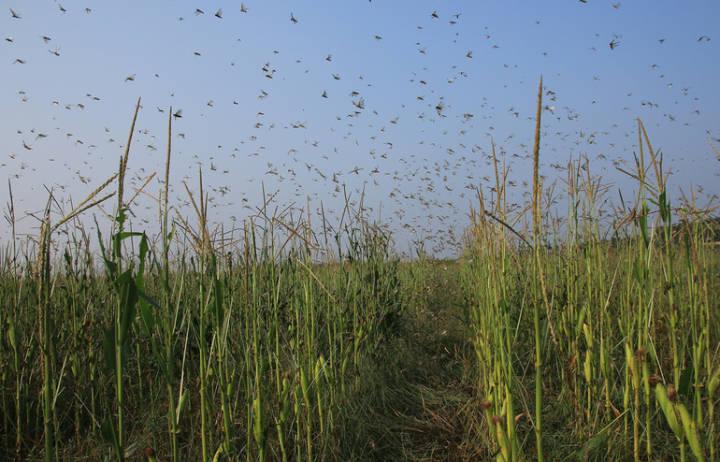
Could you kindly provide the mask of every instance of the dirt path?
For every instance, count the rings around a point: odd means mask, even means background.
[[[403,442],[408,460],[471,460],[468,450],[472,445],[467,441],[468,431],[468,414],[463,411],[472,398],[472,392],[465,377],[465,363],[472,358],[467,328],[460,318],[459,308],[450,306],[436,306],[417,322],[418,329],[412,341],[416,342],[412,349],[418,353],[414,369],[405,371],[412,406],[397,416],[407,427],[401,429]]]
[[[439,461],[480,460],[489,456],[478,447],[478,438],[473,437],[477,425],[470,412],[473,396],[470,377],[466,376],[474,359],[468,323],[464,320],[461,305],[461,294],[456,272],[439,269],[434,274],[426,306],[422,306],[406,314],[400,334],[386,352],[382,381],[386,383],[387,389],[382,391],[380,401],[372,407],[378,427],[370,438],[371,453],[364,455],[373,460]]]

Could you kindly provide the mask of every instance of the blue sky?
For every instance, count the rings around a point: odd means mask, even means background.
[[[472,194],[468,185],[490,185],[482,178],[493,175],[486,158],[492,136],[512,164],[511,179],[518,184],[517,202],[521,202],[522,182],[530,179],[527,155],[530,151],[537,80],[544,75],[546,96],[556,94],[544,114],[543,173],[551,180],[565,175],[550,167],[582,154],[589,155],[596,170],[611,184],[612,200],[618,188],[632,188],[614,166],[632,159],[636,139],[634,118],[641,117],[675,175],[672,183],[688,190],[691,185],[703,187],[705,197],[718,193],[720,166],[711,145],[720,146],[719,36],[720,3],[713,1],[574,1],[552,2],[506,1],[246,1],[247,13],[240,12],[240,2],[62,2],[38,0],[5,2],[0,15],[0,104],[4,108],[0,126],[0,178],[12,180],[19,213],[41,209],[45,199],[44,184],[59,196],[80,198],[116,170],[136,97],[144,98],[129,169],[139,179],[162,169],[167,107],[183,110],[175,125],[173,183],[177,203],[186,200],[181,180],[195,181],[200,164],[216,199],[211,213],[217,222],[245,218],[261,201],[261,183],[283,203],[340,211],[343,185],[356,197],[363,188],[374,213],[396,230],[401,251],[414,239],[429,239],[438,251],[467,225]],[[149,197],[137,207],[138,218],[155,216]],[[0,191],[0,204],[9,198],[4,184]],[[12,18],[10,7],[22,18]]]

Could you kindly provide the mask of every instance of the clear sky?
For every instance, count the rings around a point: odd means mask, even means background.
[[[677,187],[701,186],[706,197],[720,192],[720,164],[712,146],[720,147],[720,33],[720,3],[714,0],[678,1],[421,1],[381,0],[245,1],[225,1],[209,2],[159,1],[95,2],[36,0],[3,2],[0,12],[0,178],[12,180],[18,213],[39,210],[45,202],[44,184],[60,197],[80,198],[113,173],[127,135],[134,103],[139,96],[143,102],[129,168],[138,185],[151,172],[163,170],[167,108],[182,109],[182,117],[175,120],[173,180],[175,202],[186,201],[182,180],[195,181],[200,164],[214,196],[213,218],[219,222],[247,217],[261,201],[262,183],[268,192],[278,191],[277,202],[340,211],[343,185],[355,198],[364,187],[372,212],[395,229],[400,250],[406,250],[413,239],[429,239],[427,249],[447,254],[447,244],[467,226],[472,184],[488,188],[492,170],[486,162],[492,136],[512,164],[511,180],[518,185],[517,202],[530,175],[529,160],[538,77],[544,75],[546,94],[542,149],[543,173],[551,180],[565,176],[551,164],[565,164],[570,156],[589,155],[596,171],[612,184],[611,198],[629,184],[614,167],[630,160],[636,147],[635,118],[643,118],[655,146],[663,151]],[[151,198],[137,206],[138,218],[155,216]],[[0,204],[8,201],[7,187],[0,188]],[[0,235],[8,229],[3,220]]]

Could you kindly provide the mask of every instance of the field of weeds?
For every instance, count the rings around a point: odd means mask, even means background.
[[[308,217],[263,207],[240,228],[209,227],[208,198],[200,171],[196,188],[183,184],[196,215],[192,219],[172,214],[167,193],[173,154],[168,144],[164,185],[157,194],[160,233],[153,236],[126,224],[136,197],[123,194],[139,103],[117,172],[62,217],[50,195],[38,235],[24,241],[14,234],[15,210],[11,199],[5,214],[13,233],[0,262],[0,372],[0,453],[4,460],[501,460],[718,460],[718,409],[720,377],[720,259],[716,248],[717,220],[687,197],[670,198],[662,156],[654,150],[643,124],[637,124],[640,149],[633,170],[624,172],[637,182],[636,194],[616,210],[603,210],[607,188],[594,176],[588,159],[569,160],[562,193],[544,186],[538,172],[542,95],[539,91],[531,201],[519,213],[507,210],[507,167],[494,153],[495,188],[489,198],[478,192],[462,257],[438,261],[425,256],[401,260],[394,252],[390,232],[347,203],[340,222],[312,226]],[[90,230],[78,217],[105,203],[115,203],[109,235]],[[558,194],[568,206],[564,220],[548,212]]]

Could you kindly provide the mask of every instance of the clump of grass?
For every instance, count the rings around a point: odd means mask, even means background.
[[[718,267],[717,252],[708,240],[711,209],[700,209],[692,198],[683,197],[678,206],[671,205],[668,174],[664,171],[662,154],[654,150],[644,125],[638,120],[638,152],[635,171],[620,170],[637,182],[635,203],[627,205],[620,193],[620,207],[613,210],[608,197],[609,187],[593,174],[587,157],[567,162],[566,199],[568,211],[563,221],[550,220],[549,213],[554,186],[542,187],[538,171],[542,88],[536,121],[531,204],[510,217],[506,211],[506,172],[496,167],[496,181],[489,201],[480,191],[464,262],[465,286],[471,301],[480,403],[476,412],[484,416],[487,443],[496,447],[498,460],[593,458],[620,460],[716,458],[717,439],[715,410],[719,357],[720,319],[711,307],[720,287],[711,276]],[[520,232],[530,210],[532,240]],[[517,426],[523,415],[534,416],[528,426]],[[532,429],[536,445],[528,444],[526,435]],[[534,387],[534,406],[529,405],[529,389]]]
[[[268,203],[239,229],[226,230],[212,225],[201,171],[197,191],[185,185],[195,216],[187,218],[172,208],[169,198],[171,146],[168,140],[164,177],[159,197],[160,237],[154,238],[132,228],[130,207],[156,176],[151,175],[133,195],[125,188],[134,128],[141,106],[138,100],[117,173],[71,211],[50,223],[55,213],[52,197],[46,205],[37,242],[28,244],[26,271],[16,261],[19,252],[15,247],[4,255],[0,285],[4,300],[12,300],[10,311],[0,319],[6,332],[0,352],[0,366],[10,365],[13,380],[3,377],[0,396],[3,407],[1,457],[63,459],[92,449],[96,457],[123,460],[137,457],[144,446],[147,460],[310,460],[334,458],[346,450],[338,439],[344,408],[362,387],[359,365],[373,356],[383,343],[397,334],[397,321],[404,309],[397,258],[392,255],[390,234],[366,218],[364,208],[352,209],[349,197],[342,220],[334,227],[323,217],[323,230],[314,229],[305,210],[270,213]],[[97,230],[97,251],[77,216],[111,197],[117,200],[107,239]],[[67,237],[57,253],[51,237],[60,228]],[[115,180],[117,192],[100,197]],[[172,136],[172,117],[168,124],[168,139]]]

